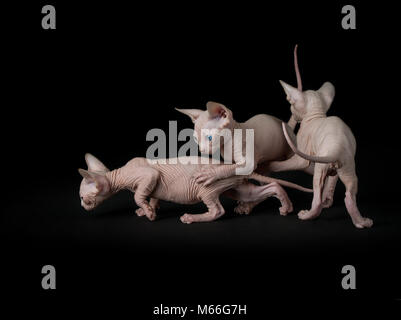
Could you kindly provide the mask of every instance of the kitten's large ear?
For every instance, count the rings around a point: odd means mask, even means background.
[[[197,118],[201,115],[202,111],[203,112],[205,111],[198,109],[182,109],[174,108],[178,111],[190,117],[193,123],[194,122],[195,122]]]
[[[206,105],[209,115],[214,118],[215,117],[231,117],[232,119],[232,111],[222,104],[216,102],[210,101],[209,100]]]
[[[330,107],[334,98],[335,94],[335,87],[329,82],[325,82],[317,92],[321,95],[326,104],[327,109],[326,112]]]
[[[297,88],[293,87],[290,85],[281,80],[279,80],[279,81],[283,88],[287,96],[287,100],[289,101],[291,105],[295,105],[295,103],[301,101],[303,98],[303,93],[299,90]]]
[[[206,105],[208,113],[210,118],[219,118],[220,126],[220,128],[224,128],[228,126],[233,119],[232,111],[222,104],[210,101],[206,103]]]
[[[109,181],[107,179],[104,175],[98,173],[92,172],[82,169],[78,169],[79,172],[82,177],[89,183],[95,183],[96,187],[97,188],[99,192],[108,192],[110,187]]]
[[[88,166],[88,170],[94,172],[92,171],[101,172],[108,172],[109,170],[102,162],[92,155],[88,153],[86,153],[85,156],[85,160]]]

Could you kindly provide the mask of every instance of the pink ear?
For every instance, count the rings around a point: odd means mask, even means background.
[[[331,105],[335,95],[335,89],[333,85],[329,82],[325,82],[317,92],[319,92],[326,103],[327,110],[326,111],[330,108]]]
[[[90,173],[86,170],[80,168],[79,170],[78,168],[78,171],[82,177],[88,180],[89,181],[94,181],[94,180]]]
[[[232,114],[231,110],[230,110],[222,104],[210,101],[206,103],[206,105],[208,113],[209,113],[210,117],[215,118],[213,117],[232,118]]]
[[[194,121],[195,123],[196,119],[205,111],[198,109],[182,109],[174,108],[178,111],[190,117],[193,123]]]
[[[104,193],[108,192],[110,187],[109,183],[107,179],[104,175],[82,169],[78,169],[79,172],[83,178],[87,180],[88,183],[95,183],[98,190],[104,192]]]
[[[108,172],[109,170],[102,162],[92,155],[88,153],[86,153],[85,156],[85,160],[88,166],[88,170],[93,172],[94,171],[104,172]]]
[[[295,88],[281,80],[279,80],[284,90],[287,95],[287,100],[291,103],[289,104],[293,105],[297,102],[302,100],[303,98],[303,93],[299,90],[296,88]]]

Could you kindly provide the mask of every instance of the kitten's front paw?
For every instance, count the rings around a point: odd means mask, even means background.
[[[316,211],[310,210],[301,210],[298,214],[298,218],[302,220],[310,220],[318,217],[320,213]]]

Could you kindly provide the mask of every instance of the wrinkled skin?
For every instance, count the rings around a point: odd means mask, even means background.
[[[155,219],[159,200],[163,200],[183,204],[193,204],[202,202],[209,208],[206,213],[194,215],[185,213],[180,220],[185,223],[212,221],[224,215],[224,210],[218,198],[221,194],[236,200],[240,201],[240,206],[236,208],[235,212],[249,214],[248,202],[260,202],[271,196],[278,198],[281,203],[280,214],[285,215],[292,210],[292,205],[286,193],[280,185],[281,184],[309,192],[313,191],[282,180],[265,177],[254,173],[248,176],[235,176],[217,181],[206,187],[195,182],[194,176],[206,166],[216,171],[224,164],[201,164],[200,158],[196,157],[190,159],[197,160],[185,165],[180,161],[171,161],[176,159],[166,159],[166,164],[150,163],[144,158],[134,158],[121,168],[110,171],[96,158],[87,153],[85,159],[89,170],[79,169],[79,172],[83,178],[80,188],[81,205],[87,210],[92,210],[112,195],[123,189],[127,189],[133,192],[135,201],[140,208],[136,210],[137,216],[146,216],[150,221]],[[247,178],[268,184],[260,186],[248,182]]]

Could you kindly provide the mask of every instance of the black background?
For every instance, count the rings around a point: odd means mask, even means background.
[[[317,315],[316,306],[323,304],[331,311],[354,307],[358,313],[381,302],[400,307],[401,285],[399,256],[401,219],[398,198],[398,93],[395,80],[399,73],[397,57],[397,20],[392,19],[393,10],[389,6],[354,2],[357,13],[357,30],[343,30],[341,9],[345,2],[295,4],[288,2],[280,4],[193,2],[149,2],[129,5],[122,2],[99,3],[57,2],[57,30],[41,30],[42,3],[21,3],[3,7],[3,85],[2,114],[3,210],[1,227],[2,245],[2,289],[8,298],[5,304],[15,311],[54,317],[53,309],[71,316],[84,313],[88,315],[128,313],[130,318],[150,318],[153,308],[161,303],[174,305],[219,304],[248,304],[248,318],[278,310],[284,315],[293,311]],[[78,194],[80,179],[76,168],[85,167],[84,154],[90,151],[111,168],[116,168],[136,156],[144,156],[149,143],[144,140],[150,128],[168,129],[168,120],[178,120],[179,129],[192,127],[190,120],[173,108],[203,108],[208,100],[220,101],[232,110],[237,121],[244,121],[256,113],[267,113],[286,120],[291,115],[278,79],[295,85],[292,50],[297,43],[304,89],[316,89],[329,80],[336,86],[336,97],[328,114],[339,116],[351,127],[358,142],[356,162],[359,179],[358,201],[362,214],[372,218],[375,224],[371,230],[357,230],[353,226],[343,204],[344,186],[338,183],[333,207],[324,211],[318,221],[300,222],[295,213],[309,207],[312,196],[288,189],[295,208],[294,213],[285,218],[278,215],[278,202],[266,200],[248,217],[233,214],[234,202],[224,201],[227,215],[217,222],[183,226],[178,217],[185,212],[203,212],[203,207],[162,204],[158,220],[152,223],[136,216],[132,196],[128,193],[119,194],[90,214],[80,207]],[[48,292],[41,289],[41,267],[46,264],[55,265],[57,272],[57,291]],[[357,268],[357,289],[351,292],[341,289],[341,267],[350,263]],[[280,176],[310,187],[312,178],[302,173],[285,173]]]

